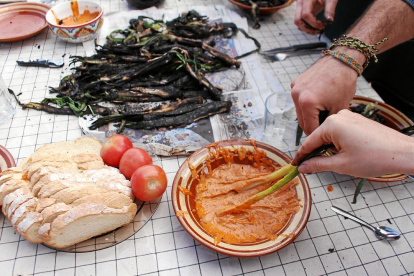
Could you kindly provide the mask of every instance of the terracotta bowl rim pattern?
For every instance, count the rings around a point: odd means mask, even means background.
[[[253,244],[242,244],[232,245],[222,242],[214,246],[214,238],[208,235],[190,213],[183,216],[177,216],[178,220],[184,229],[197,241],[207,247],[219,253],[235,257],[257,257],[272,253],[282,249],[291,243],[301,234],[307,223],[310,214],[312,201],[310,188],[304,175],[299,174],[299,184],[296,188],[297,196],[301,195],[301,205],[303,206],[300,211],[291,217],[283,229],[292,232],[281,235],[275,241],[265,240],[260,241]],[[183,209],[181,203],[185,201],[186,204],[184,209],[189,209],[188,201],[192,200],[189,195],[182,194],[178,189],[178,185],[181,185],[183,181],[186,181],[184,188],[189,188],[188,184],[191,177],[191,173],[188,167],[187,160],[191,160],[190,162],[197,167],[204,161],[210,149],[204,147],[198,150],[188,157],[179,168],[173,182],[171,192],[172,203],[176,216],[178,211]],[[290,163],[291,158],[281,151],[268,144],[262,142],[256,141],[257,147],[266,151],[268,157],[277,162],[284,164]],[[228,147],[233,146],[237,147],[242,146],[252,148],[249,140],[243,139],[232,139],[219,141],[219,145]]]
[[[0,145],[0,158],[4,160],[6,164],[7,168],[16,167],[16,163],[11,153],[4,147]],[[2,171],[1,169],[0,171]]]

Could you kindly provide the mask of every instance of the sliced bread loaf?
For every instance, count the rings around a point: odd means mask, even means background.
[[[100,151],[102,147],[101,143],[97,140],[93,138],[87,137],[82,137],[72,142],[59,142],[51,144],[45,145],[37,149],[35,153],[30,157],[35,158],[43,155],[64,154],[69,156],[73,156],[79,154],[94,154],[100,157]]]
[[[59,216],[51,223],[49,232],[46,225],[41,232],[41,236],[45,238],[45,244],[58,248],[63,248],[81,242],[90,238],[113,230],[130,223],[133,219],[137,211],[137,207],[134,203],[119,209],[110,208],[104,205],[96,204],[82,204],[73,208],[64,214]]]
[[[42,224],[49,223],[53,221],[54,219],[60,215],[65,213],[71,209],[70,205],[66,205],[66,204],[61,202],[45,208],[42,212],[41,214],[43,218]]]
[[[101,157],[94,154],[87,154],[81,153],[83,154],[77,154],[71,157],[72,161],[76,163],[77,163],[79,169],[84,170],[89,170],[100,169],[105,167],[105,165]]]
[[[36,207],[36,212],[41,213],[45,208],[50,206],[56,203],[56,199],[52,198],[44,198],[39,200],[38,199],[38,203]]]
[[[95,194],[89,195],[79,199],[75,200],[71,205],[74,207],[83,204],[87,203],[94,204],[102,204],[107,206],[111,208],[116,208],[118,209],[129,205],[133,202],[131,198],[123,194],[116,192],[112,191],[107,193]]]
[[[29,200],[33,198],[33,195],[29,192],[19,196],[8,206],[6,216],[10,219],[15,210],[22,204]]]
[[[43,241],[38,235],[38,231],[42,224],[43,218],[41,214],[34,212],[29,212],[20,222],[16,227],[17,232],[21,235],[27,240],[33,243],[42,243]]]
[[[57,202],[62,202],[68,204],[70,204],[76,200],[92,194],[103,193],[107,192],[108,191],[104,188],[94,185],[94,183],[84,183],[64,189],[53,195],[50,197],[56,199]]]
[[[26,182],[22,180],[12,179],[0,186],[0,204],[2,205],[5,196],[6,196],[10,193],[20,188],[27,187],[27,186]]]
[[[19,206],[15,211],[9,218],[9,219],[13,226],[14,225],[18,225],[26,216],[29,212],[35,212],[38,200],[36,199],[38,198],[32,198]]]
[[[7,210],[10,204],[20,196],[27,194],[31,194],[31,191],[26,187],[22,187],[24,188],[20,188],[10,193],[4,197],[2,205],[2,210],[5,215],[7,212]]]

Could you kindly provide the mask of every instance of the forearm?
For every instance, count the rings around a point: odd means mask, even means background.
[[[383,52],[393,47],[414,37],[414,11],[408,4],[401,0],[376,0],[360,18],[346,33],[349,36],[357,38],[366,43],[371,45],[381,40],[386,37],[389,40],[377,46],[379,53]],[[365,60],[364,56],[355,50],[349,49],[345,47],[335,47],[335,49],[349,54],[362,64]]]
[[[409,174],[414,175],[414,138],[406,136],[402,134],[399,134],[400,136],[398,140],[396,139],[389,142],[395,145],[395,148],[394,152],[389,152],[388,157],[384,157],[390,159],[387,160],[390,164],[391,171],[394,173]]]

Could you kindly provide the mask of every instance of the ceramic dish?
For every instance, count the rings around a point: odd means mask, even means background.
[[[282,5],[273,7],[259,7],[260,15],[270,15],[276,12],[281,9],[285,8],[291,5],[294,1],[295,0],[287,0],[287,2]],[[235,0],[230,0],[228,1],[236,5],[241,8],[245,11],[250,13],[251,11],[251,7],[252,6],[243,4]]]
[[[296,186],[296,196],[300,199],[303,206],[295,215],[291,216],[288,222],[279,232],[276,240],[265,239],[254,243],[230,244],[221,241],[217,246],[214,243],[214,238],[207,234],[201,225],[197,212],[192,212],[195,208],[195,202],[194,197],[180,192],[178,186],[182,187],[189,190],[195,195],[197,182],[193,177],[187,162],[184,162],[179,169],[174,179],[172,187],[172,200],[175,213],[179,211],[183,216],[177,216],[178,220],[186,231],[197,241],[211,249],[219,253],[237,257],[257,257],[277,251],[285,247],[296,239],[296,238],[303,230],[308,220],[311,208],[311,198],[310,189],[304,175],[299,175],[299,185]],[[290,163],[291,159],[285,154],[279,150],[265,143],[257,142],[257,147],[265,152],[268,158],[282,165]],[[189,157],[188,161],[195,167],[197,171],[200,171],[209,151],[206,147],[198,150]],[[231,140],[220,141],[219,146],[231,149],[233,147],[243,147],[247,149],[254,149],[249,140],[235,139]],[[214,162],[211,167],[214,169]]]
[[[15,167],[16,165],[14,158],[8,150],[2,146],[0,146],[0,173],[8,168]]]
[[[45,15],[50,8],[49,6],[37,3],[17,3],[13,4],[9,4],[0,6],[0,31],[0,42],[13,42],[23,40],[31,37],[41,32],[47,28],[47,24],[45,19]]]
[[[76,43],[80,43],[89,40],[93,39],[98,33],[103,24],[103,10],[100,5],[94,2],[88,1],[78,1],[79,13],[82,14],[85,10],[89,10],[91,13],[95,12],[99,12],[98,16],[92,20],[85,23],[79,25],[67,26],[57,25],[56,18],[61,19],[71,16],[73,14],[72,12],[71,3],[75,1],[68,2],[64,2],[60,4],[55,6],[47,12],[46,16],[46,20],[49,25],[50,29],[61,39],[67,42]]]
[[[378,114],[385,119],[385,125],[386,125],[398,131],[404,128],[414,125],[414,123],[405,115],[401,112],[389,105],[367,97],[359,96],[355,96],[351,102],[351,104],[357,105],[362,104],[366,105],[370,103],[374,103],[378,102],[376,108],[380,110]],[[399,181],[403,180],[407,178],[407,176],[403,174],[395,174],[391,175],[387,175],[378,177],[367,178],[367,180],[378,182],[390,182]]]

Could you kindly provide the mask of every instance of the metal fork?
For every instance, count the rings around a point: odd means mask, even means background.
[[[310,50],[303,50],[299,51],[282,53],[278,53],[274,55],[270,56],[266,55],[263,55],[265,58],[273,62],[276,61],[282,61],[289,57],[294,56],[298,56],[303,55],[320,53],[321,51],[321,49],[314,49]]]

